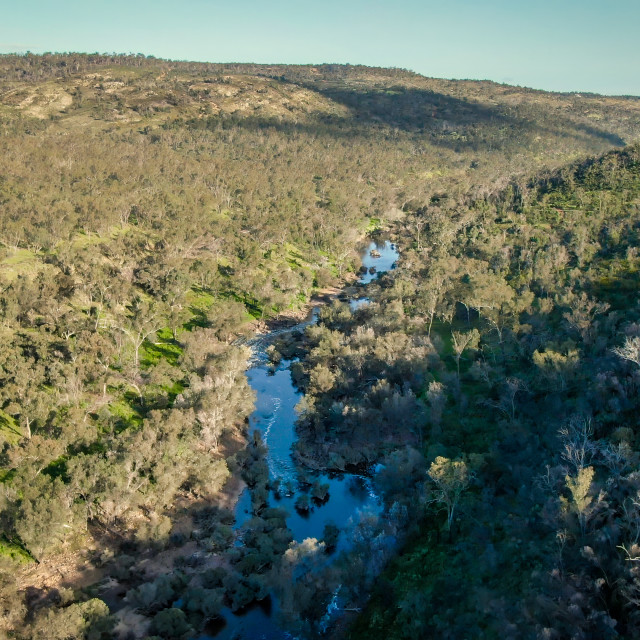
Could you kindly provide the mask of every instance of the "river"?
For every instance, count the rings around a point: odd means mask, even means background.
[[[368,477],[346,473],[330,474],[313,472],[296,464],[290,450],[297,438],[295,430],[296,414],[295,408],[302,395],[293,385],[290,368],[292,360],[282,360],[275,369],[268,361],[265,350],[273,338],[285,331],[297,331],[316,321],[317,309],[313,309],[308,319],[292,327],[259,337],[250,344],[253,351],[252,365],[246,372],[248,382],[256,394],[255,409],[249,420],[249,431],[259,430],[268,449],[267,460],[271,478],[280,478],[282,483],[291,487],[290,494],[277,497],[270,493],[268,506],[284,508],[288,513],[287,524],[297,542],[310,538],[322,539],[325,524],[333,523],[342,530],[360,511],[379,511],[381,506]],[[235,614],[228,609],[222,611],[223,619],[206,635],[200,635],[200,640],[230,640],[240,638],[250,640],[281,640],[294,637],[277,625],[278,603],[274,597],[270,597]],[[362,257],[363,266],[368,270],[359,279],[360,284],[366,285],[382,273],[393,269],[399,255],[396,246],[387,241],[379,243],[371,242]],[[307,513],[300,513],[294,506],[297,497],[310,489],[308,482],[300,482],[310,479],[329,485],[329,498],[322,505],[312,501],[313,508]],[[246,488],[236,504],[236,529],[240,529],[251,516],[251,494]],[[349,543],[342,534],[338,541],[337,552],[348,548]],[[368,302],[365,297],[350,301],[350,307],[354,309]],[[372,251],[380,252],[378,257],[371,256]],[[375,268],[375,273],[370,272],[371,267]]]

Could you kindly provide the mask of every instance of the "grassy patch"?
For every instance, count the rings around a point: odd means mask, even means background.
[[[22,432],[19,426],[13,417],[0,410],[0,442],[7,442],[12,445],[17,443],[22,437]]]
[[[127,402],[121,400],[117,400],[109,405],[109,409],[111,413],[116,419],[116,426],[119,431],[129,428],[138,428],[141,426],[143,419],[139,412],[134,409],[132,405]]]
[[[96,233],[89,233],[82,231],[79,232],[73,236],[72,243],[73,248],[77,249],[81,249],[86,247],[98,245],[104,242],[108,239],[114,239],[121,235],[128,233],[131,229],[131,225],[119,225],[110,228],[107,234],[103,235],[99,235]]]
[[[20,265],[38,260],[36,254],[26,249],[17,249],[12,251],[10,255],[5,258],[2,262],[3,265],[13,266]]]
[[[244,302],[248,314],[247,321],[251,322],[250,321],[263,318],[265,314],[262,307],[255,301],[247,299],[245,299]]]
[[[197,286],[193,286],[186,296],[187,302],[189,306],[192,310],[198,310],[205,311],[211,308],[217,299],[213,294],[202,288]]]
[[[381,219],[372,217],[368,220],[368,224],[365,231],[368,235],[379,230],[382,228]]]
[[[192,331],[196,327],[206,327],[208,323],[206,311],[194,307],[190,307],[191,312],[195,315],[184,325],[185,330]]]
[[[0,261],[0,269],[4,277],[10,280],[16,279],[19,275],[26,275],[34,277],[43,266],[41,261],[35,253],[26,249],[17,249],[15,250],[10,250],[7,256]]]
[[[158,340],[155,342],[145,341],[142,346],[140,352],[140,360],[142,367],[148,367],[156,365],[163,359],[173,366],[177,366],[179,358],[182,353],[182,349],[178,343],[174,338],[170,329],[166,328],[157,332]]]
[[[67,474],[67,464],[68,456],[63,455],[49,463],[42,471],[52,478],[60,477],[65,483],[69,482],[69,478]]]
[[[0,536],[0,556],[11,558],[14,561],[22,564],[33,562],[34,560],[28,552],[18,545],[8,540],[5,536]]]
[[[626,260],[617,260],[609,261],[601,260],[597,266],[596,274],[590,283],[591,294],[609,303],[613,309],[627,309],[630,298],[635,296],[640,288],[640,272]]]
[[[4,468],[6,469],[0,469],[0,483],[10,483],[11,480],[15,474],[16,469],[8,469]]]
[[[304,257],[302,250],[298,247],[290,243],[287,243],[284,245],[287,252],[287,259],[295,262],[299,266],[304,266],[309,267],[309,263]]]

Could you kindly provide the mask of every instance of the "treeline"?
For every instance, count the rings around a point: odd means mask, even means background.
[[[319,72],[330,77],[343,78],[351,74],[363,72],[384,77],[394,76],[415,78],[419,75],[403,69],[370,67],[364,65],[334,64],[308,65],[271,65],[244,63],[218,63],[184,62],[165,60],[139,53],[111,53],[51,52],[40,54],[28,52],[22,54],[0,54],[2,78],[5,81],[38,81],[51,78],[61,78],[102,68],[115,66],[156,68],[160,65],[166,69],[177,70],[203,74],[220,73],[241,73],[247,75],[276,74],[282,77],[298,73],[300,77],[305,77],[314,72]]]

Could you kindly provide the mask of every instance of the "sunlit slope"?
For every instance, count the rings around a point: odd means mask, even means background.
[[[540,151],[550,136],[558,136],[567,148],[580,143],[595,149],[606,145],[628,143],[639,135],[640,98],[551,93],[481,81],[456,81],[427,78],[404,70],[335,65],[305,66],[183,63],[136,57],[66,56],[0,57],[0,101],[5,115],[57,120],[61,125],[88,123],[83,119],[117,123],[163,122],[176,117],[206,118],[217,113],[255,120],[295,123],[313,123],[319,120],[340,124],[353,123],[392,127],[421,134],[417,138],[462,152],[503,146],[509,138],[528,144],[526,154]]]

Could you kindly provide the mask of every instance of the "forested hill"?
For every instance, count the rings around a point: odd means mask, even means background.
[[[477,201],[468,209],[448,213],[448,231],[426,224],[422,238],[404,236],[410,249],[394,281],[382,282],[375,304],[349,322],[339,308],[324,313],[323,324],[313,335],[306,367],[316,367],[308,385],[307,426],[331,425],[321,438],[342,444],[341,457],[360,449],[364,424],[380,438],[377,450],[386,446],[392,425],[386,420],[389,404],[411,408],[403,427],[406,438],[413,434],[414,448],[390,451],[380,482],[390,504],[394,501],[422,515],[421,523],[411,526],[407,546],[382,575],[370,606],[351,631],[351,638],[471,637],[476,638],[634,638],[638,636],[638,461],[639,272],[637,250],[640,221],[640,146],[636,144],[510,185],[495,202]],[[322,378],[321,369],[339,364],[344,372],[328,395],[317,393],[312,380]],[[331,404],[350,397],[348,417],[336,422]],[[420,369],[415,354],[427,339],[428,365]],[[396,356],[391,366],[381,364],[381,345]],[[352,365],[356,354],[366,364],[360,377]],[[332,345],[342,344],[341,353],[327,355],[329,336]],[[353,391],[370,379],[366,392]],[[408,388],[406,370],[415,374]],[[368,451],[377,449],[367,437]],[[405,340],[403,351],[392,349]]]
[[[253,399],[244,375],[248,354],[236,340],[277,314],[298,312],[316,291],[342,283],[359,268],[358,242],[378,229],[393,230],[403,246],[401,269],[371,286],[372,305],[354,316],[333,307],[305,340],[298,381],[313,401],[301,415],[302,457],[335,468],[386,457],[388,469],[409,468],[422,483],[435,453],[486,456],[477,474],[496,495],[499,515],[519,490],[518,467],[505,468],[503,451],[516,456],[520,437],[534,439],[531,416],[561,408],[546,428],[549,452],[526,460],[552,460],[557,420],[570,413],[554,390],[600,394],[611,415],[633,406],[633,373],[607,350],[634,336],[631,304],[620,293],[622,284],[635,293],[635,194],[627,184],[637,164],[635,147],[610,152],[640,137],[640,99],[548,93],[483,82],[433,80],[402,70],[346,66],[219,65],[162,61],[148,57],[71,55],[0,56],[0,562],[1,630],[23,638],[109,637],[115,624],[121,637],[153,634],[179,619],[187,636],[226,606],[240,608],[267,593],[290,539],[280,514],[256,512],[255,549],[234,547],[233,515],[222,507],[234,496],[228,477],[252,479],[251,460],[260,468],[260,446],[244,450]],[[389,503],[420,510],[419,494],[403,493],[387,473]],[[351,339],[359,356],[339,365],[351,376],[333,379],[333,358]],[[349,602],[359,608],[370,584],[354,570]],[[224,569],[192,562],[193,552],[221,554]],[[451,331],[476,330],[464,345],[451,347]],[[317,629],[318,620],[293,608],[302,629]],[[379,429],[362,433],[362,408]],[[352,331],[340,346],[326,331]],[[189,589],[182,612],[169,606]],[[503,530],[488,524],[499,547]],[[378,359],[364,357],[377,343]],[[605,303],[615,312],[600,320]],[[389,426],[400,424],[398,440]],[[603,160],[584,160],[608,151]],[[110,617],[105,601],[119,612]]]
[[[382,217],[397,209],[418,209],[434,194],[496,193],[513,174],[523,175],[540,166],[557,167],[569,159],[629,143],[640,135],[640,99],[553,94],[484,82],[433,80],[405,71],[333,65],[307,67],[178,63],[133,56],[0,56],[0,124],[5,152],[0,162],[2,209],[1,241],[10,248],[46,250],[78,233],[107,235],[117,228],[162,229],[163,242],[189,246],[195,235],[214,234],[241,246],[251,234],[265,247],[310,242],[339,254],[341,233],[366,217]],[[225,251],[227,259],[239,250],[236,245]]]

